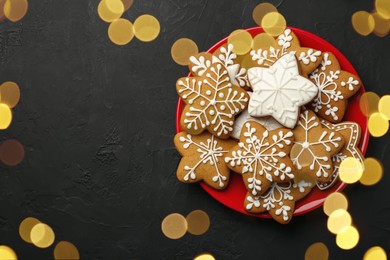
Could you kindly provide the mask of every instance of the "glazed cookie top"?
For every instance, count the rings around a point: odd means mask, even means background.
[[[206,129],[211,133],[220,138],[225,139],[229,138],[233,130],[234,116],[244,110],[247,106],[249,100],[249,96],[245,90],[232,84],[225,66],[219,63],[212,63],[201,76],[195,77],[187,77],[181,78],[177,81],[176,86],[177,92],[182,99],[186,104],[182,113],[181,120],[181,125],[182,129],[191,134],[199,134]]]
[[[313,110],[324,119],[333,123],[340,122],[342,119],[345,113],[347,105],[347,99],[355,94],[361,88],[361,83],[358,77],[348,72],[341,70],[337,58],[331,53],[326,52],[323,56],[323,59],[320,66],[310,74],[310,79],[315,83],[319,90],[317,95],[312,104]]]
[[[293,129],[297,122],[300,110],[300,106],[304,105],[312,101],[317,94],[318,89],[314,83],[299,74],[298,64],[294,53],[287,53],[268,68],[255,67],[248,70],[248,78],[253,91],[248,107],[248,111],[251,116],[256,117],[272,116],[277,121],[284,126]]]

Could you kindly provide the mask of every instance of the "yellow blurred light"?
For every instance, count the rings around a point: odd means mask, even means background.
[[[210,255],[212,254],[206,253],[204,254],[202,254],[195,257],[194,260],[215,260],[214,256]]]
[[[325,200],[323,207],[323,209],[326,215],[330,216],[334,211],[340,209],[347,210],[348,208],[348,201],[347,199],[342,193],[338,192],[334,192],[327,196],[327,197]]]
[[[339,233],[352,224],[352,219],[350,215],[346,210],[342,209],[338,209],[331,213],[331,214],[328,219],[327,224],[328,230],[334,234],[338,234]]]
[[[160,32],[160,24],[159,22],[154,16],[145,14],[147,15],[142,15],[137,18],[134,22],[134,30],[136,38],[144,42],[149,42],[157,38]]]
[[[386,251],[382,248],[378,246],[373,246],[375,247],[372,247],[368,250],[367,251],[364,255],[363,260],[387,260],[387,256]]]
[[[52,229],[47,224],[41,223],[37,223],[32,229],[30,234],[31,242],[36,246],[40,248],[46,248],[52,245],[55,239],[55,235]]]
[[[329,251],[327,247],[324,243],[320,242],[316,242],[318,243],[314,243],[307,248],[305,254],[305,260],[328,260],[329,255]]]
[[[281,34],[285,30],[286,26],[286,21],[284,17],[284,16],[277,12],[273,12],[266,14],[263,18],[261,24],[265,32],[273,36],[277,36]]]
[[[378,112],[378,106],[380,99],[380,98],[376,93],[372,92],[364,92],[360,98],[359,103],[359,104],[361,112],[367,117],[376,112]]]
[[[112,22],[121,17],[122,13],[115,13],[113,12],[109,9],[108,8],[104,1],[101,1],[98,6],[98,14],[101,19],[106,22]]]
[[[116,44],[119,45],[124,45],[128,43],[133,39],[134,35],[134,31],[132,23],[128,20],[126,19],[120,18],[111,23],[108,29],[108,35],[111,41]]]
[[[27,217],[20,223],[19,228],[19,234],[20,236],[24,241],[28,243],[32,243],[31,238],[31,231],[34,226],[40,223],[41,223],[38,219],[31,217]]]
[[[4,14],[6,18],[13,22],[16,22],[20,20],[24,17],[27,12],[28,8],[28,1],[26,0],[6,0],[3,10],[4,10]]]
[[[0,103],[0,130],[3,130],[8,128],[12,121],[12,113],[10,108],[5,104]]]
[[[339,176],[340,180],[344,182],[349,184],[357,182],[361,177],[363,173],[363,167],[360,161],[355,158],[351,157],[348,157],[341,162],[339,169]]]
[[[177,64],[182,65],[188,65],[190,62],[190,57],[196,55],[198,52],[198,47],[195,42],[190,39],[186,38],[182,38],[180,39],[179,39],[172,45],[171,50],[171,54],[172,58]]]
[[[120,14],[122,15],[124,11],[124,5],[122,1],[120,0],[102,0],[103,4],[106,6],[109,11],[116,14]]]
[[[233,51],[238,55],[243,55],[247,53],[251,50],[252,46],[252,37],[250,33],[245,30],[239,29],[234,31],[230,34],[228,39],[228,43],[233,45]]]
[[[193,211],[187,215],[186,219],[188,226],[187,230],[190,234],[197,235],[201,235],[205,233],[209,229],[210,225],[210,221],[209,217],[207,213],[201,210],[195,210]]]
[[[390,120],[390,95],[386,95],[380,98],[378,106],[379,113],[388,120]]]
[[[78,250],[75,245],[70,242],[66,241],[61,241],[55,246],[54,253],[54,259],[57,260],[65,260],[63,259],[72,260],[76,260],[80,259],[79,251]]]
[[[0,245],[0,260],[17,260],[17,256],[15,252],[9,247],[4,245]]]
[[[390,1],[386,0],[375,0],[375,7],[377,12],[386,19],[390,19]]]
[[[364,185],[370,186],[375,184],[379,182],[381,179],[383,175],[383,168],[381,162],[374,158],[366,158],[364,161],[364,169],[362,177],[360,178],[360,182]]]
[[[178,213],[173,213],[167,216],[166,216],[162,222],[161,227],[163,234],[167,237],[171,239],[178,239],[184,236],[187,231],[187,222],[185,217]]]
[[[352,19],[352,25],[356,32],[363,36],[366,36],[373,32],[375,27],[375,21],[373,16],[369,13],[365,11],[358,11],[353,14]]]
[[[373,137],[380,137],[386,134],[389,128],[389,121],[380,113],[372,113],[374,114],[370,115],[368,122],[368,129],[370,133]]]
[[[336,235],[336,243],[340,248],[345,250],[349,250],[353,248],[358,244],[359,240],[359,234],[358,230],[354,227],[353,226],[349,226]]]
[[[271,46],[275,44],[275,39],[270,35],[266,33],[261,33],[257,35],[253,38],[252,50],[264,49],[268,49]]]
[[[20,91],[19,87],[15,82],[7,81],[0,85],[0,99],[1,103],[5,104],[10,108],[14,108],[18,103],[20,99]]]
[[[265,15],[271,12],[277,12],[277,8],[273,5],[269,3],[259,3],[254,9],[252,13],[252,17],[256,24],[260,26],[263,18]]]

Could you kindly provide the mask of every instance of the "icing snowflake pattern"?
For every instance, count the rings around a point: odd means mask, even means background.
[[[234,116],[246,108],[249,97],[246,92],[238,87],[232,85],[229,79],[227,71],[220,63],[213,64],[205,72],[203,77],[188,77],[179,79],[177,83],[177,91],[189,108],[183,112],[184,119],[182,120],[185,129],[198,131],[201,129],[205,129],[221,138],[228,138],[233,130]]]
[[[285,129],[281,129],[269,131],[260,125],[254,122],[247,122],[245,125],[245,132],[243,129],[239,144],[229,151],[229,154],[225,157],[225,161],[230,169],[242,174],[248,190],[254,196],[258,195],[265,191],[273,181],[282,182],[286,182],[294,178],[292,171],[292,164],[288,154],[293,141],[293,133]]]
[[[296,156],[291,158],[298,171],[305,170],[304,168],[310,172],[314,171],[317,180],[324,180],[328,181],[332,176],[333,166],[331,159],[331,157],[341,149],[344,143],[341,135],[333,131],[321,127],[319,120],[313,112],[308,110],[306,110],[301,113],[297,127],[293,130],[295,138],[295,145],[298,145],[300,149]],[[302,165],[300,161],[308,158],[301,158],[301,156],[304,152],[308,152],[312,160],[309,165]]]
[[[253,94],[250,100],[248,110],[249,114],[254,117],[272,116],[281,124],[286,127],[293,128],[297,122],[299,111],[299,107],[309,102],[317,95],[318,89],[311,81],[299,75],[298,65],[295,57],[292,53],[284,56],[268,68],[255,67],[248,70],[248,78],[253,89]]]

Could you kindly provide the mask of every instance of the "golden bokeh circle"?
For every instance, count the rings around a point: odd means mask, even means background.
[[[122,0],[122,2],[124,6],[124,10],[126,11],[133,5],[134,1],[135,0]]]
[[[0,0],[0,22],[2,21],[6,18],[4,12],[4,8],[5,2],[8,0]]]
[[[51,227],[46,224],[42,223],[38,223],[31,229],[30,238],[32,243],[36,246],[40,248],[46,248],[52,245],[55,239],[55,235],[54,232]]]
[[[318,243],[314,243],[307,248],[305,254],[305,260],[327,260],[329,256],[329,251],[327,247],[324,243],[320,242],[316,242]]]
[[[0,101],[5,104],[10,108],[14,108],[18,103],[20,99],[20,91],[19,86],[15,82],[7,81],[0,85]]]
[[[375,23],[375,27],[373,32],[376,36],[380,37],[384,37],[389,33],[390,29],[390,20],[384,18],[383,16],[376,12],[375,11],[372,15],[374,19]]]
[[[347,210],[348,208],[348,201],[344,194],[343,194],[339,192],[334,192],[327,196],[327,197],[324,202],[323,209],[325,214],[329,216],[336,210],[340,209]]]
[[[368,129],[370,133],[373,137],[380,137],[386,134],[389,128],[389,121],[380,113],[372,113],[374,114],[370,115],[368,122]]]
[[[124,11],[124,5],[122,1],[120,0],[102,0],[103,4],[106,6],[109,11],[113,13],[122,15]]]
[[[336,235],[336,244],[341,248],[345,250],[348,250],[353,248],[358,244],[359,240],[359,234],[358,230],[354,227],[353,226],[349,226]]]
[[[386,95],[382,97],[381,97],[378,104],[378,110],[382,115],[383,116],[388,120],[390,120],[390,95]]]
[[[28,1],[26,0],[6,0],[5,4],[4,5],[4,14],[7,19],[13,22],[16,22],[20,20],[24,17],[27,12],[28,8]]]
[[[327,227],[330,232],[334,234],[338,234],[339,233],[352,224],[352,219],[350,215],[346,210],[342,209],[338,209],[334,211],[333,211],[330,215],[327,222]]]
[[[268,49],[271,46],[275,44],[275,38],[270,35],[266,33],[261,33],[257,35],[253,38],[252,50],[264,49]]]
[[[379,160],[369,157],[371,158],[366,158],[364,161],[364,169],[362,177],[360,178],[360,182],[364,185],[370,186],[375,184],[379,182],[381,179],[383,175],[383,168],[381,163]]]
[[[134,31],[132,23],[128,20],[123,18],[120,18],[111,23],[108,29],[108,35],[111,41],[116,44],[119,45],[124,45],[128,43],[133,39],[134,35]]]
[[[386,19],[390,19],[390,1],[386,0],[375,0],[375,7],[377,12]]]
[[[373,32],[375,27],[375,21],[373,16],[369,13],[365,11],[357,11],[359,12],[355,12],[352,16],[352,25],[356,32],[363,36],[366,36]]]
[[[22,239],[26,242],[28,243],[32,243],[30,234],[33,227],[38,224],[41,223],[39,220],[33,217],[27,217],[20,223],[19,228],[19,234]]]
[[[271,12],[278,12],[276,7],[273,5],[269,3],[259,3],[254,9],[252,13],[252,17],[256,24],[260,26],[263,18],[265,15]]]
[[[17,260],[17,256],[13,249],[9,247],[4,245],[0,245],[0,260]]]
[[[383,248],[378,246],[374,246],[367,250],[365,254],[364,255],[363,260],[387,260],[387,256],[386,252]]]
[[[10,108],[5,104],[0,103],[0,130],[3,130],[8,128],[12,121],[12,112]]]
[[[186,218],[187,224],[187,230],[190,234],[197,235],[201,235],[205,233],[209,229],[210,225],[210,219],[207,213],[201,210],[194,210],[188,214]]]
[[[369,116],[373,113],[378,112],[378,106],[380,99],[380,98],[376,93],[372,92],[364,92],[360,98],[359,103],[360,109],[363,114],[368,117]]]
[[[18,140],[14,139],[4,141],[1,145],[0,143],[0,161],[4,164],[8,166],[15,166],[22,162],[24,158],[25,154],[25,151],[23,146]]]
[[[163,234],[167,237],[171,239],[178,239],[182,237],[186,234],[187,230],[187,222],[185,217],[178,213],[173,213],[167,216],[166,216],[162,222],[161,227]]]
[[[154,16],[145,14],[138,17],[134,22],[134,30],[136,38],[144,42],[149,42],[157,38],[160,32],[160,24],[159,22]]]
[[[122,13],[115,13],[113,12],[109,9],[108,8],[104,1],[101,1],[98,6],[98,14],[101,19],[106,22],[112,22],[121,17]]]
[[[194,260],[215,260],[215,257],[212,255],[208,253],[203,253],[205,254],[201,254],[195,257]]]
[[[190,62],[190,57],[197,54],[199,52],[198,47],[196,43],[190,39],[186,38],[182,38],[175,41],[171,48],[171,54],[172,58],[177,64],[182,65],[188,65]]]
[[[277,36],[281,34],[285,30],[286,26],[286,21],[284,17],[284,16],[277,12],[271,12],[267,14],[266,14],[262,20],[261,25],[266,33],[267,33],[273,36]]]
[[[339,176],[340,180],[344,182],[349,184],[357,182],[361,177],[363,173],[363,167],[361,163],[358,159],[352,157],[348,157],[342,161],[339,168]]]
[[[55,247],[53,252],[55,260],[62,260],[66,259],[69,260],[76,260],[80,259],[80,257],[79,252],[77,248],[73,243],[66,241],[60,241]]]
[[[239,29],[234,31],[229,35],[228,39],[228,43],[233,45],[233,51],[238,55],[243,55],[247,53],[251,50],[252,46],[252,39],[253,41],[251,34],[245,30]]]

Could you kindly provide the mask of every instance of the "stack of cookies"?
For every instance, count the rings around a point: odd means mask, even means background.
[[[324,190],[332,186],[338,179],[338,167],[345,158],[354,157],[363,163],[363,157],[358,147],[361,134],[359,124],[342,121],[347,105],[347,100],[359,90],[361,83],[358,77],[341,69],[337,59],[333,54],[300,46],[299,38],[289,29],[286,30],[276,38],[275,45],[262,49],[253,50],[248,54],[241,56],[236,55],[231,44],[222,45],[215,53],[200,53],[190,58],[190,66],[191,76],[180,78],[176,84],[177,92],[185,104],[180,121],[182,131],[175,136],[175,145],[182,157],[177,170],[177,178],[184,183],[204,182],[211,187],[220,190],[225,189],[228,185],[231,172],[241,174],[247,191],[243,205],[246,211],[254,214],[268,212],[278,223],[287,224],[292,218],[296,202],[306,196],[315,187]],[[243,66],[243,61],[250,59],[250,65]]]

